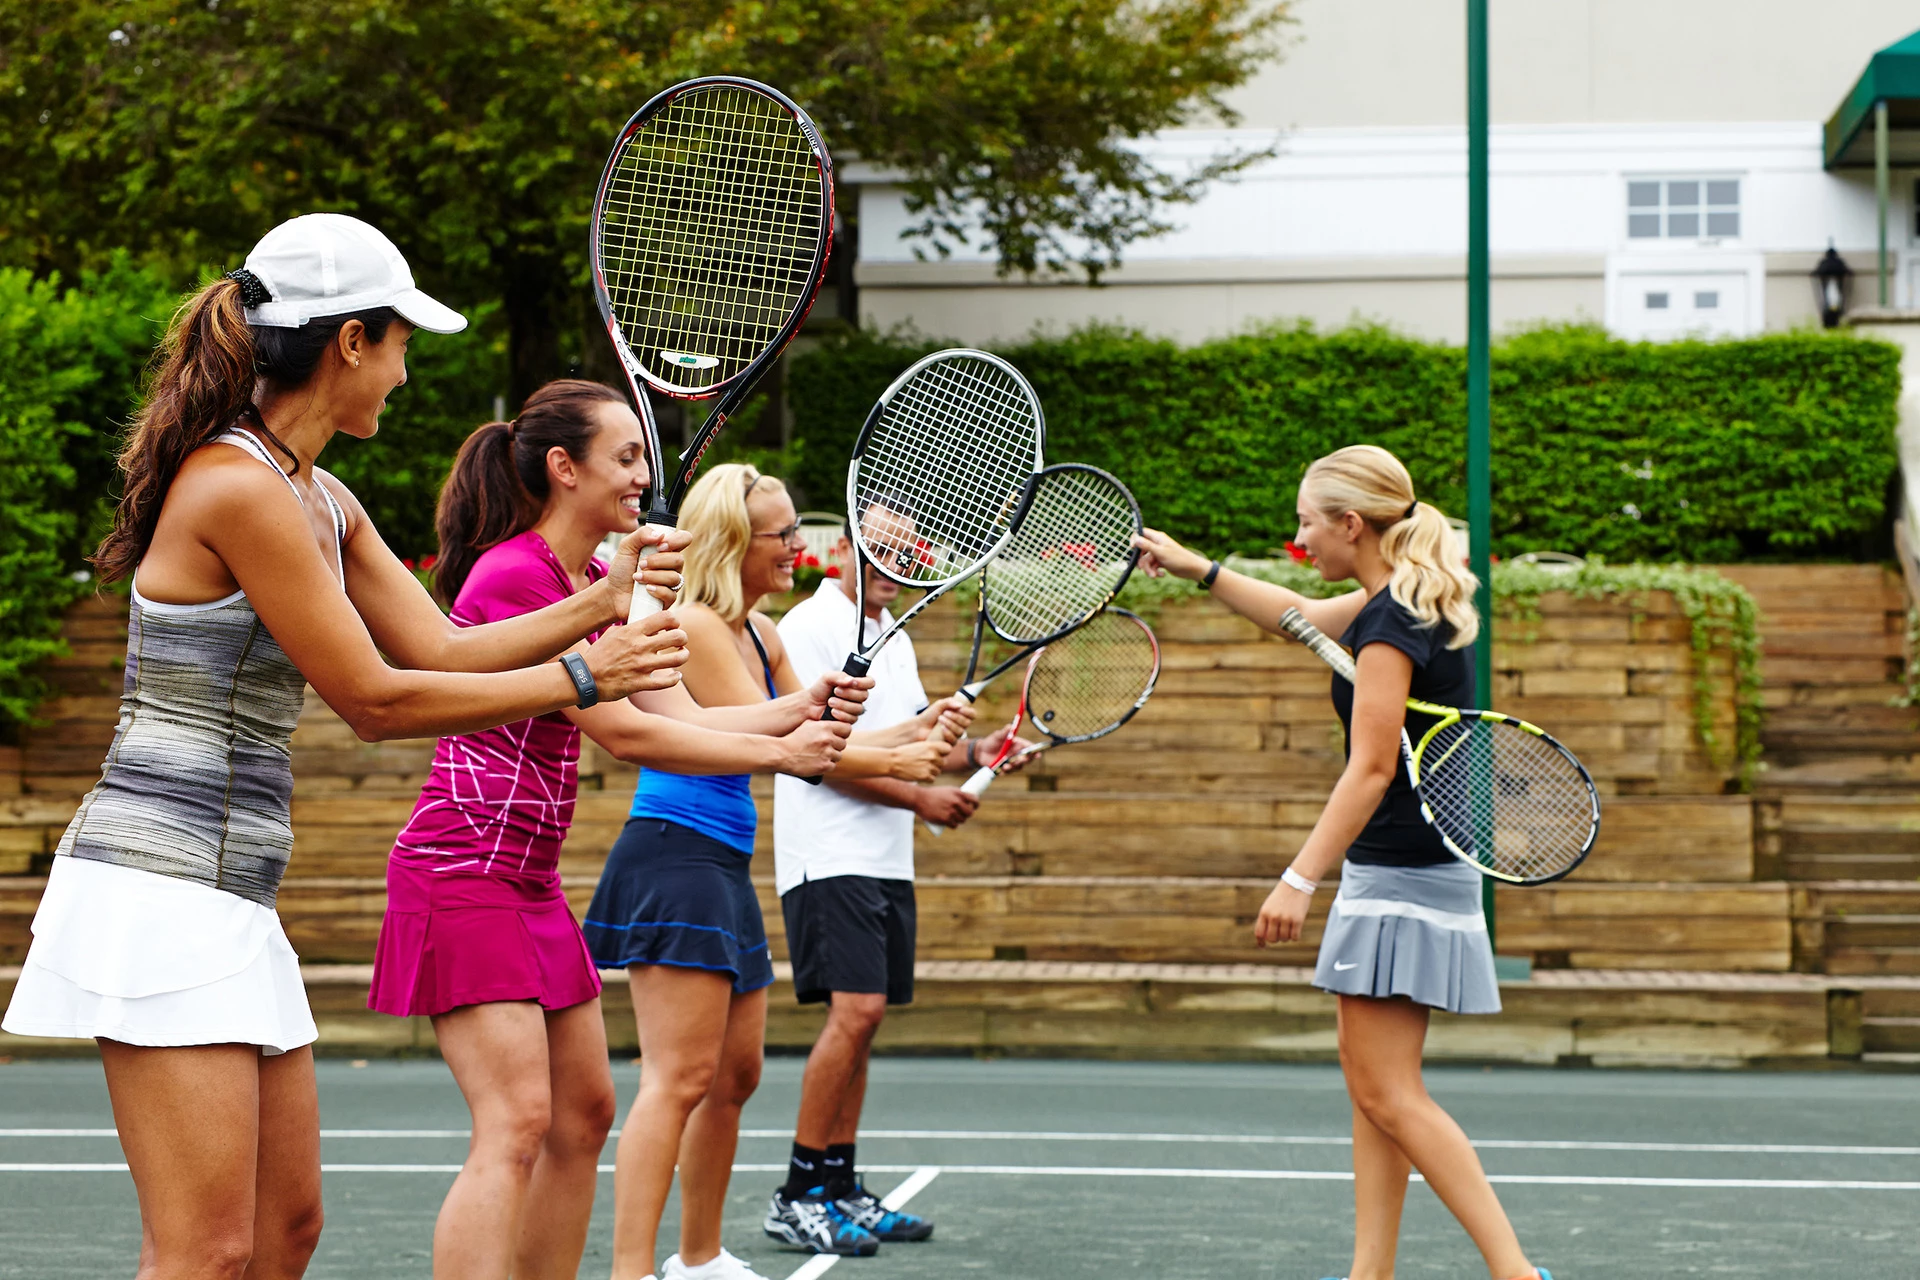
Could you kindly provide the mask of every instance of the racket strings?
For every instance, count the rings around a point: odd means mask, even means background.
[[[1460,850],[1503,874],[1531,880],[1550,877],[1571,867],[1583,856],[1592,836],[1594,813],[1591,788],[1578,766],[1554,743],[1509,723],[1469,717],[1439,730],[1421,753],[1420,789],[1436,824]]]
[[[896,390],[858,459],[854,493],[863,552],[895,577],[911,584],[935,585],[970,571],[998,545],[1036,462],[1040,424],[1037,407],[1024,384],[1002,366],[970,355],[930,363]],[[876,504],[899,515],[913,530],[908,537],[892,522],[865,519]]]
[[[1140,530],[1136,508],[1123,485],[1102,473],[1075,468],[1042,472],[1027,511],[1007,546],[987,563],[984,582],[987,623],[1004,639],[1017,644],[1041,642],[1100,609],[1118,589],[1132,566],[1132,538]]]
[[[817,158],[798,121],[778,102],[740,86],[717,86],[684,93],[634,133],[612,169],[603,198],[598,244],[609,301],[631,348],[649,372],[669,386],[691,391],[717,386],[739,374],[774,341],[805,299],[831,213]]]
[[[1082,627],[1053,642],[1036,654],[1029,668],[1025,697],[1029,719],[1040,732],[1061,741],[1078,741],[1103,735],[1124,723],[1152,692],[1159,670],[1158,644],[1145,624],[1125,613],[1101,612]]]

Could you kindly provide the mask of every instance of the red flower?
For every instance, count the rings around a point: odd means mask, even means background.
[[[1308,563],[1312,558],[1307,551],[1288,540],[1285,544],[1285,550],[1296,563]]]
[[[806,552],[802,552],[798,559],[798,563],[801,567],[810,568],[819,567],[819,560],[813,554]]]
[[[830,578],[838,578],[842,575],[839,565],[828,565],[824,571],[824,576]]]
[[[437,554],[429,554],[422,559],[419,564],[420,569],[425,570],[430,570],[434,568],[437,563]]]
[[[402,562],[404,566],[411,571],[416,569],[416,565],[414,560],[410,558],[403,558]]]

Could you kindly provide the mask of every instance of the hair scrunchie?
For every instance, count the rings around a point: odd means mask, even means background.
[[[1415,514],[1419,504],[1417,499],[1410,503],[1403,515],[1402,520],[1411,519]]]
[[[270,301],[272,296],[270,291],[257,275],[243,267],[226,273],[226,278],[233,280],[240,286],[242,304],[247,307],[256,307]]]

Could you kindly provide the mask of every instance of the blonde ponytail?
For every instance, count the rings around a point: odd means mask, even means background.
[[[680,513],[679,526],[694,535],[685,551],[680,600],[707,605],[729,623],[740,621],[758,601],[746,601],[740,574],[752,537],[752,524],[746,501],[751,493],[782,482],[765,476],[748,464],[715,465],[689,489]]]
[[[1409,610],[1422,626],[1432,627],[1444,620],[1450,629],[1448,648],[1460,649],[1475,641],[1481,624],[1472,602],[1479,580],[1464,567],[1461,549],[1443,513],[1431,504],[1415,500],[1411,478],[1403,464],[1387,450],[1369,444],[1345,447],[1311,464],[1301,485],[1319,511],[1335,519],[1352,510],[1380,532],[1380,552],[1391,573],[1389,590],[1393,598]]]

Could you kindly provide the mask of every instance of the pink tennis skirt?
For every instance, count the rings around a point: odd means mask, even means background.
[[[463,1006],[508,1001],[536,1001],[545,1009],[566,1008],[596,997],[602,988],[596,968],[557,879],[538,881],[504,876],[428,872],[388,865],[388,903],[377,946],[368,1008],[394,1016],[437,1015]]]

